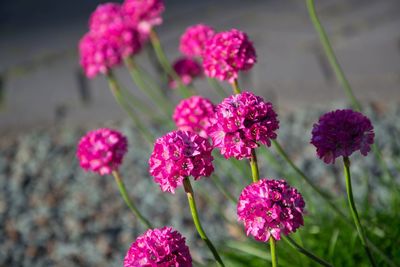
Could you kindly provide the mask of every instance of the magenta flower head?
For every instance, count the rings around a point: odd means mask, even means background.
[[[189,57],[202,57],[205,45],[208,40],[212,38],[215,33],[214,29],[209,26],[202,24],[198,24],[193,26],[188,27],[182,35],[180,39],[180,46],[179,46],[181,53]]]
[[[246,186],[241,193],[237,208],[238,220],[244,222],[247,236],[252,235],[257,241],[267,242],[271,235],[276,240],[280,240],[282,231],[286,235],[296,231],[299,227],[303,225],[303,214],[305,203],[301,195],[296,189],[291,187],[283,180],[276,180],[262,179],[257,182]]]
[[[271,103],[264,101],[262,97],[257,96],[250,92],[243,92],[224,99],[216,108],[215,119],[215,124],[211,127],[209,135],[212,137],[214,147],[220,148],[222,154],[226,158],[235,157],[236,159],[251,158],[251,149],[258,147],[259,143],[270,146],[270,140],[277,137],[276,131],[279,127],[279,121]]]
[[[207,138],[209,130],[212,125],[212,119],[213,121],[215,107],[212,102],[208,99],[204,98],[200,96],[192,96],[192,97],[182,100],[176,107],[173,115],[173,119],[176,125],[179,130],[194,132],[198,134],[202,137]]]
[[[189,249],[185,242],[185,238],[177,231],[170,227],[164,227],[159,229],[150,229],[136,239],[136,240],[130,247],[124,259],[124,267],[139,267],[143,266],[154,267],[168,267],[172,266],[179,267],[192,267],[192,260]]]
[[[322,115],[317,123],[313,125],[311,144],[312,144],[316,147],[318,157],[328,164],[330,163],[334,163],[336,158],[341,156],[348,157],[355,151],[360,150],[361,154],[365,156],[368,154],[374,141],[374,134],[373,127],[370,120],[367,117],[360,113],[349,109],[337,110]]]
[[[206,75],[212,78],[217,78],[221,80],[227,80],[232,84],[238,76],[238,72],[241,71],[250,69],[256,62],[256,53],[252,43],[248,38],[248,36],[243,32],[233,28],[232,30],[215,34],[206,44],[203,56],[203,67]]]
[[[154,177],[154,181],[159,184],[162,191],[174,193],[176,188],[182,184],[185,177],[193,176],[196,181],[203,176],[209,177],[214,170],[212,162],[213,158],[211,155],[212,147],[206,139],[193,132],[183,131],[178,130],[171,132],[156,140],[153,151],[149,160],[150,174]]]
[[[91,32],[98,34],[103,34],[111,27],[116,24],[123,24],[123,19],[121,11],[121,5],[118,3],[104,3],[106,4],[101,4],[97,6],[96,10],[91,14],[89,21],[89,28]]]
[[[122,11],[130,23],[131,24],[136,26],[139,31],[143,34],[148,35],[154,26],[159,25],[163,22],[161,15],[165,9],[164,0],[125,0],[122,6]]]
[[[176,73],[180,78],[183,84],[186,85],[190,85],[196,77],[198,77],[202,75],[202,68],[200,64],[196,61],[190,58],[187,58],[183,57],[178,59],[173,63],[173,68]],[[171,88],[177,88],[178,85],[177,82],[170,77],[169,86]]]
[[[121,63],[121,56],[118,47],[105,38],[102,38],[94,34],[89,32],[83,36],[79,43],[80,63],[87,77],[92,78],[99,74],[107,74],[111,68],[115,67]]]
[[[83,169],[92,171],[102,175],[109,174],[118,169],[122,162],[124,156],[127,151],[127,138],[119,132],[108,128],[103,128],[88,132],[85,136],[83,136],[79,142],[77,152],[77,157],[80,163],[80,165]]]

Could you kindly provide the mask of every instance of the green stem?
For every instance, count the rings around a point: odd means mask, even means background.
[[[234,94],[240,94],[241,92],[238,82],[238,80],[236,79],[234,80],[232,85]]]
[[[149,221],[143,216],[132,202],[129,197],[126,190],[125,186],[119,173],[116,169],[115,171],[112,172],[112,173],[118,186],[120,192],[122,196],[122,197],[127,205],[133,213],[145,227],[149,228],[153,228],[153,227]]]
[[[322,266],[328,267],[332,267],[333,265],[329,263],[315,255],[311,252],[307,250],[303,247],[296,243],[291,237],[282,235],[282,237],[284,241],[299,252],[303,254],[312,260],[316,262]]]
[[[191,94],[187,87],[183,84],[180,78],[174,70],[171,65],[165,54],[161,45],[161,43],[157,34],[154,30],[150,30],[150,40],[154,49],[157,58],[164,70],[167,74],[169,76],[176,81],[177,81],[179,90],[183,97],[186,98],[191,96]]]
[[[371,252],[368,245],[367,244],[365,233],[363,228],[360,222],[358,214],[355,203],[353,197],[350,169],[350,161],[348,157],[343,157],[344,167],[345,176],[346,182],[346,188],[349,206],[350,208],[351,214],[353,218],[361,243],[365,250],[372,266],[376,266]]]
[[[193,220],[196,228],[201,238],[206,244],[212,253],[216,261],[221,267],[225,266],[222,261],[217,251],[212,243],[207,236],[201,225],[197,210],[196,203],[195,204],[194,194],[190,181],[188,177],[186,177],[183,182],[184,188],[187,195],[190,208]]]
[[[259,173],[257,157],[255,149],[253,149],[251,150],[250,167],[251,165],[252,178],[253,182],[255,182],[259,181],[260,177],[259,178]]]
[[[149,144],[151,147],[153,143],[153,141],[152,135],[150,132],[142,123],[141,121],[135,112],[130,109],[129,103],[127,103],[121,94],[121,89],[119,84],[117,80],[112,71],[109,71],[108,75],[107,73],[107,78],[110,89],[112,91],[113,95],[120,107],[126,111],[136,127],[142,134],[145,139]]]
[[[272,267],[277,267],[278,265],[278,260],[276,250],[276,243],[275,239],[271,235],[269,239],[271,255],[272,265]]]
[[[142,92],[148,96],[151,100],[155,102],[155,104],[160,106],[164,112],[165,115],[168,116],[172,113],[172,108],[168,101],[158,93],[159,91],[147,85],[145,81],[144,81],[140,72],[137,65],[136,65],[132,57],[128,57],[124,59],[125,63],[125,64],[128,69],[132,79]]]
[[[348,81],[336,57],[327,35],[323,27],[320,22],[316,12],[315,7],[314,0],[306,0],[308,11],[312,22],[315,28],[319,35],[319,37],[326,55],[331,66],[332,67],[339,82],[345,90],[345,93],[351,102],[354,109],[361,112],[361,106],[359,102],[356,98]]]

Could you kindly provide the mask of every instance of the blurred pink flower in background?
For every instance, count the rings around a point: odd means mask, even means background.
[[[190,58],[187,58],[183,57],[178,59],[173,63],[173,68],[176,73],[180,78],[182,83],[185,85],[190,85],[196,77],[200,77],[202,74],[202,68],[200,64],[196,61]],[[173,80],[170,76],[169,87],[174,89],[178,87],[177,81]]]
[[[200,96],[192,96],[192,97],[182,100],[176,107],[173,115],[173,119],[176,125],[179,130],[188,131],[194,132],[207,139],[209,129],[212,125],[212,119],[213,121],[215,107],[212,102],[208,99]]]
[[[180,38],[180,43],[179,48],[181,53],[189,57],[202,57],[204,49],[206,43],[215,33],[214,29],[207,25],[203,24],[197,24],[187,28]]]
[[[83,169],[95,172],[101,175],[110,174],[115,170],[117,170],[121,164],[124,156],[127,151],[127,138],[119,132],[108,128],[103,128],[91,131],[81,138],[78,145],[77,155],[80,165]]]
[[[237,208],[238,220],[244,222],[247,235],[251,235],[257,240],[267,242],[272,234],[274,240],[280,240],[282,232],[286,235],[296,231],[299,227],[303,225],[303,214],[305,203],[301,194],[296,189],[291,187],[283,180],[276,180],[262,179],[257,182],[249,185],[244,188],[240,196]]]
[[[203,55],[203,67],[206,75],[212,78],[217,78],[220,80],[226,80],[232,83],[238,76],[238,72],[250,69],[256,62],[256,53],[253,44],[245,33],[236,29],[231,29],[233,30],[218,33],[213,36],[206,44]]]
[[[169,133],[157,139],[154,146],[154,149],[149,160],[149,172],[154,177],[154,181],[159,184],[162,191],[174,193],[176,188],[182,184],[184,177],[193,176],[196,181],[203,176],[207,177],[210,176],[214,169],[212,162],[213,158],[211,154],[212,148],[208,140],[192,132],[178,130]]]
[[[188,267],[192,267],[192,260],[189,249],[185,242],[185,238],[177,231],[171,227],[164,227],[159,229],[150,229],[137,238],[135,242],[130,247],[124,259],[124,267],[132,267],[147,266],[151,267],[155,266],[166,267],[175,266]]]

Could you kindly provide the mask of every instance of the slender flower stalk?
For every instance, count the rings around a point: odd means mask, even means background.
[[[137,65],[135,63],[132,57],[126,57],[124,61],[127,68],[128,69],[132,79],[142,92],[148,96],[155,104],[162,108],[163,111],[165,115],[170,116],[168,115],[172,113],[172,108],[169,102],[160,94],[159,90],[156,90],[150,86],[147,85],[147,84],[142,77]]]
[[[235,78],[232,84],[234,94],[238,94],[241,93],[241,90],[239,86],[237,78],[236,80]]]
[[[194,224],[201,238],[206,244],[212,253],[215,259],[219,266],[225,266],[215,247],[214,246],[207,236],[202,226],[199,218],[195,201],[194,194],[190,181],[188,177],[186,177],[183,181],[184,188],[187,195],[190,208]]]
[[[270,236],[269,241],[270,245],[271,255],[272,267],[277,267],[278,265],[278,260],[276,252],[276,242],[274,238],[272,237],[274,236]]]
[[[183,97],[186,98],[190,96],[191,96],[191,94],[189,90],[182,82],[180,78],[173,69],[162,48],[159,38],[157,34],[154,30],[151,30],[150,33],[149,37],[157,57],[161,65],[166,73],[176,81],[177,81],[179,90]]]
[[[117,169],[112,172],[112,173],[118,186],[120,192],[122,197],[129,208],[133,213],[139,220],[143,225],[144,227],[149,228],[153,228],[152,224],[143,216],[134,204],[130,199],[127,192],[121,176]]]
[[[365,232],[361,224],[355,204],[353,197],[350,168],[350,162],[349,157],[344,156],[346,157],[343,157],[344,168],[346,183],[346,188],[348,200],[349,205],[352,216],[362,245],[364,248],[367,254],[369,260],[372,266],[377,266],[375,262],[369,247],[367,243],[366,238]]]
[[[251,154],[250,163],[252,175],[253,182],[255,182],[259,181],[259,173],[257,157],[255,149],[252,149]]]

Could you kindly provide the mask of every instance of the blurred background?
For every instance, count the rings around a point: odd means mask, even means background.
[[[83,173],[78,167],[75,158],[75,146],[82,133],[96,127],[113,126],[123,131],[130,139],[130,152],[124,164],[127,185],[141,208],[158,224],[173,225],[184,232],[192,245],[201,247],[193,256],[200,261],[209,256],[192,230],[189,214],[179,203],[186,203],[182,192],[174,196],[161,194],[148,176],[146,164],[150,152],[113,99],[104,78],[89,80],[82,74],[77,53],[77,43],[86,30],[89,14],[103,1],[87,0],[52,1],[2,0],[0,4],[0,262],[0,266],[121,266],[126,249],[138,233],[143,232],[120,198],[112,178]],[[313,148],[308,145],[311,126],[321,113],[333,109],[347,106],[345,95],[327,61],[308,15],[304,1],[253,0],[249,1],[231,0],[166,0],[164,23],[156,29],[171,61],[179,56],[178,45],[180,36],[188,26],[198,23],[205,23],[221,30],[237,28],[246,32],[254,43],[258,56],[258,62],[253,69],[242,77],[243,88],[254,91],[273,102],[281,117],[280,138],[298,164],[307,170],[324,187],[341,198],[344,188],[340,181],[340,166],[328,168],[314,158]],[[367,108],[367,112],[373,121],[385,155],[398,162],[400,151],[400,107],[400,2],[396,0],[337,0],[333,1],[316,1],[317,11],[329,35],[338,58],[347,75],[356,95]],[[221,206],[208,209],[203,205],[206,228],[218,242],[232,235],[242,239],[242,228],[227,222],[227,230],[222,234],[217,223],[226,218],[235,220],[235,206],[222,199],[212,184],[203,183],[199,193],[200,203],[206,203],[212,197],[220,200]],[[321,255],[334,258],[337,266],[355,266],[359,259],[343,251],[339,258],[334,252],[341,242],[344,247],[350,241],[340,236],[352,236],[351,229],[343,232],[333,217],[322,230],[317,222],[310,219],[311,226],[305,227],[304,234],[329,243],[336,236],[334,249],[319,251]],[[379,176],[379,171],[371,156],[355,172],[355,183],[360,185],[357,199],[364,205],[382,209],[392,196],[384,186],[376,188],[361,178]],[[399,257],[400,252],[392,249],[393,244],[400,245],[399,230],[395,231],[389,227],[392,235],[389,239],[383,228],[370,229],[377,238],[393,240],[398,243],[387,243],[387,252]],[[217,102],[221,99],[203,80],[195,84],[201,94]],[[124,85],[139,93],[123,68],[117,73]],[[144,51],[137,60],[149,70],[153,70],[148,53]],[[282,171],[278,168],[263,168],[271,176],[282,176]],[[223,177],[237,174],[228,168],[218,170]],[[289,266],[298,266],[296,257],[288,253]],[[254,258],[260,257],[257,245],[250,243]],[[318,248],[317,241],[304,242],[311,248]],[[236,197],[240,191],[240,187],[230,189]],[[322,207],[310,205],[310,212],[317,210]],[[228,251],[238,249],[235,244],[230,244]],[[354,245],[354,255],[363,255]],[[398,215],[391,223],[399,225]],[[365,216],[377,217],[376,211]],[[395,213],[391,209],[385,220]]]

